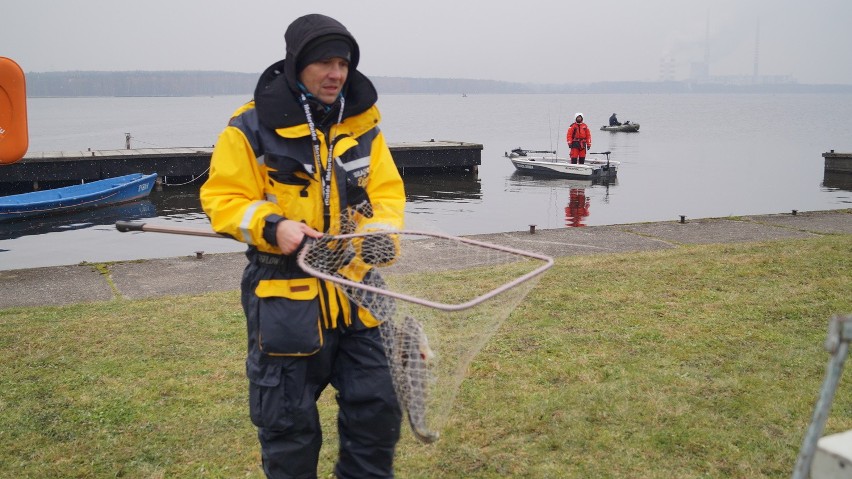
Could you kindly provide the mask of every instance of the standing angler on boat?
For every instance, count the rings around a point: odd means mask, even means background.
[[[575,114],[575,122],[569,128],[567,134],[567,141],[570,148],[570,164],[585,164],[586,151],[591,147],[592,138],[590,130],[584,122],[583,114],[579,112]]]

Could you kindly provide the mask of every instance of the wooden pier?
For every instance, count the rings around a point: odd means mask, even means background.
[[[403,175],[407,173],[427,172],[436,170],[444,172],[451,171],[463,171],[476,172],[481,164],[481,152],[484,145],[464,142],[440,141],[431,140],[417,143],[389,144],[390,149],[397,167]]]
[[[139,172],[146,173],[156,173],[167,183],[190,181],[207,174],[213,147],[183,148],[143,148],[139,149],[42,152],[29,153],[19,162],[0,166],[0,188],[5,184],[29,184],[36,190],[45,184],[95,180]],[[426,142],[393,144],[389,147],[399,170],[403,174],[439,172],[476,172],[481,164],[482,145],[464,142],[431,140]]]

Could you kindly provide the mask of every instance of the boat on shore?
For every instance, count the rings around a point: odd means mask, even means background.
[[[158,175],[135,173],[127,175],[70,186],[33,192],[0,197],[0,222],[32,217],[73,212],[137,200],[148,196],[153,188]]]
[[[641,124],[627,122],[620,125],[605,125],[600,127],[600,130],[604,131],[619,132],[638,132]]]
[[[620,163],[609,159],[610,151],[586,154],[588,155],[605,155],[606,159],[587,156],[584,164],[572,164],[568,158],[558,157],[555,151],[529,150],[517,148],[505,154],[519,172],[566,178],[583,179],[597,179],[607,177],[614,177],[617,173],[618,167]]]

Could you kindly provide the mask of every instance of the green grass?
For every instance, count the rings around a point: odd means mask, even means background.
[[[398,450],[396,466],[399,478],[645,478],[790,477],[830,357],[823,347],[830,315],[852,312],[852,237],[847,235],[805,240],[732,245],[688,246],[658,252],[561,258],[473,361],[441,440],[430,447],[415,442],[406,428]],[[244,365],[245,332],[237,292],[157,299],[0,310],[0,478],[145,478],[262,477],[256,434],[248,419]],[[320,399],[326,436],[319,477],[329,477],[336,452],[335,407],[330,390]],[[852,429],[852,381],[843,378],[836,396],[825,434]]]

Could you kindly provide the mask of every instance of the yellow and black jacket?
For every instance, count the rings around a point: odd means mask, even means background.
[[[383,135],[377,126],[381,116],[375,106],[360,114],[346,118],[325,131],[317,131],[323,164],[319,170],[314,160],[309,129],[306,123],[271,130],[264,127],[259,123],[254,101],[239,109],[218,139],[212,158],[209,178],[201,189],[202,206],[210,218],[214,230],[244,242],[262,252],[281,254],[269,229],[270,223],[284,218],[303,222],[320,232],[340,233],[339,215],[347,205],[347,192],[353,185],[363,188],[374,207],[375,215],[359,225],[359,229],[401,229],[405,201],[403,185]],[[333,136],[333,167],[328,212],[325,211],[320,174],[328,165],[328,132]]]
[[[317,230],[332,234],[340,233],[340,214],[347,208],[352,188],[360,188],[373,206],[373,217],[359,217],[357,231],[402,229],[405,200],[403,184],[379,125],[380,115],[375,103],[377,96],[372,83],[355,69],[357,54],[353,59],[343,94],[345,100],[341,116],[341,101],[330,107],[310,101],[322,165],[316,163],[310,130],[299,94],[289,45],[305,45],[312,38],[328,31],[320,29],[303,32],[306,37],[296,41],[288,40],[288,58],[270,66],[261,76],[253,100],[238,109],[220,136],[214,149],[209,176],[200,191],[202,207],[210,218],[213,229],[248,244],[249,263],[242,280],[243,304],[248,321],[249,359],[277,356],[304,356],[314,354],[322,345],[323,328],[337,328],[341,320],[346,326],[373,327],[378,323],[370,314],[347,299],[334,284],[311,277],[299,269],[293,257],[283,256],[276,243],[274,231],[277,222],[286,219],[303,222]],[[321,176],[332,165],[327,206],[324,200]],[[328,159],[329,141],[333,147],[332,159]]]

